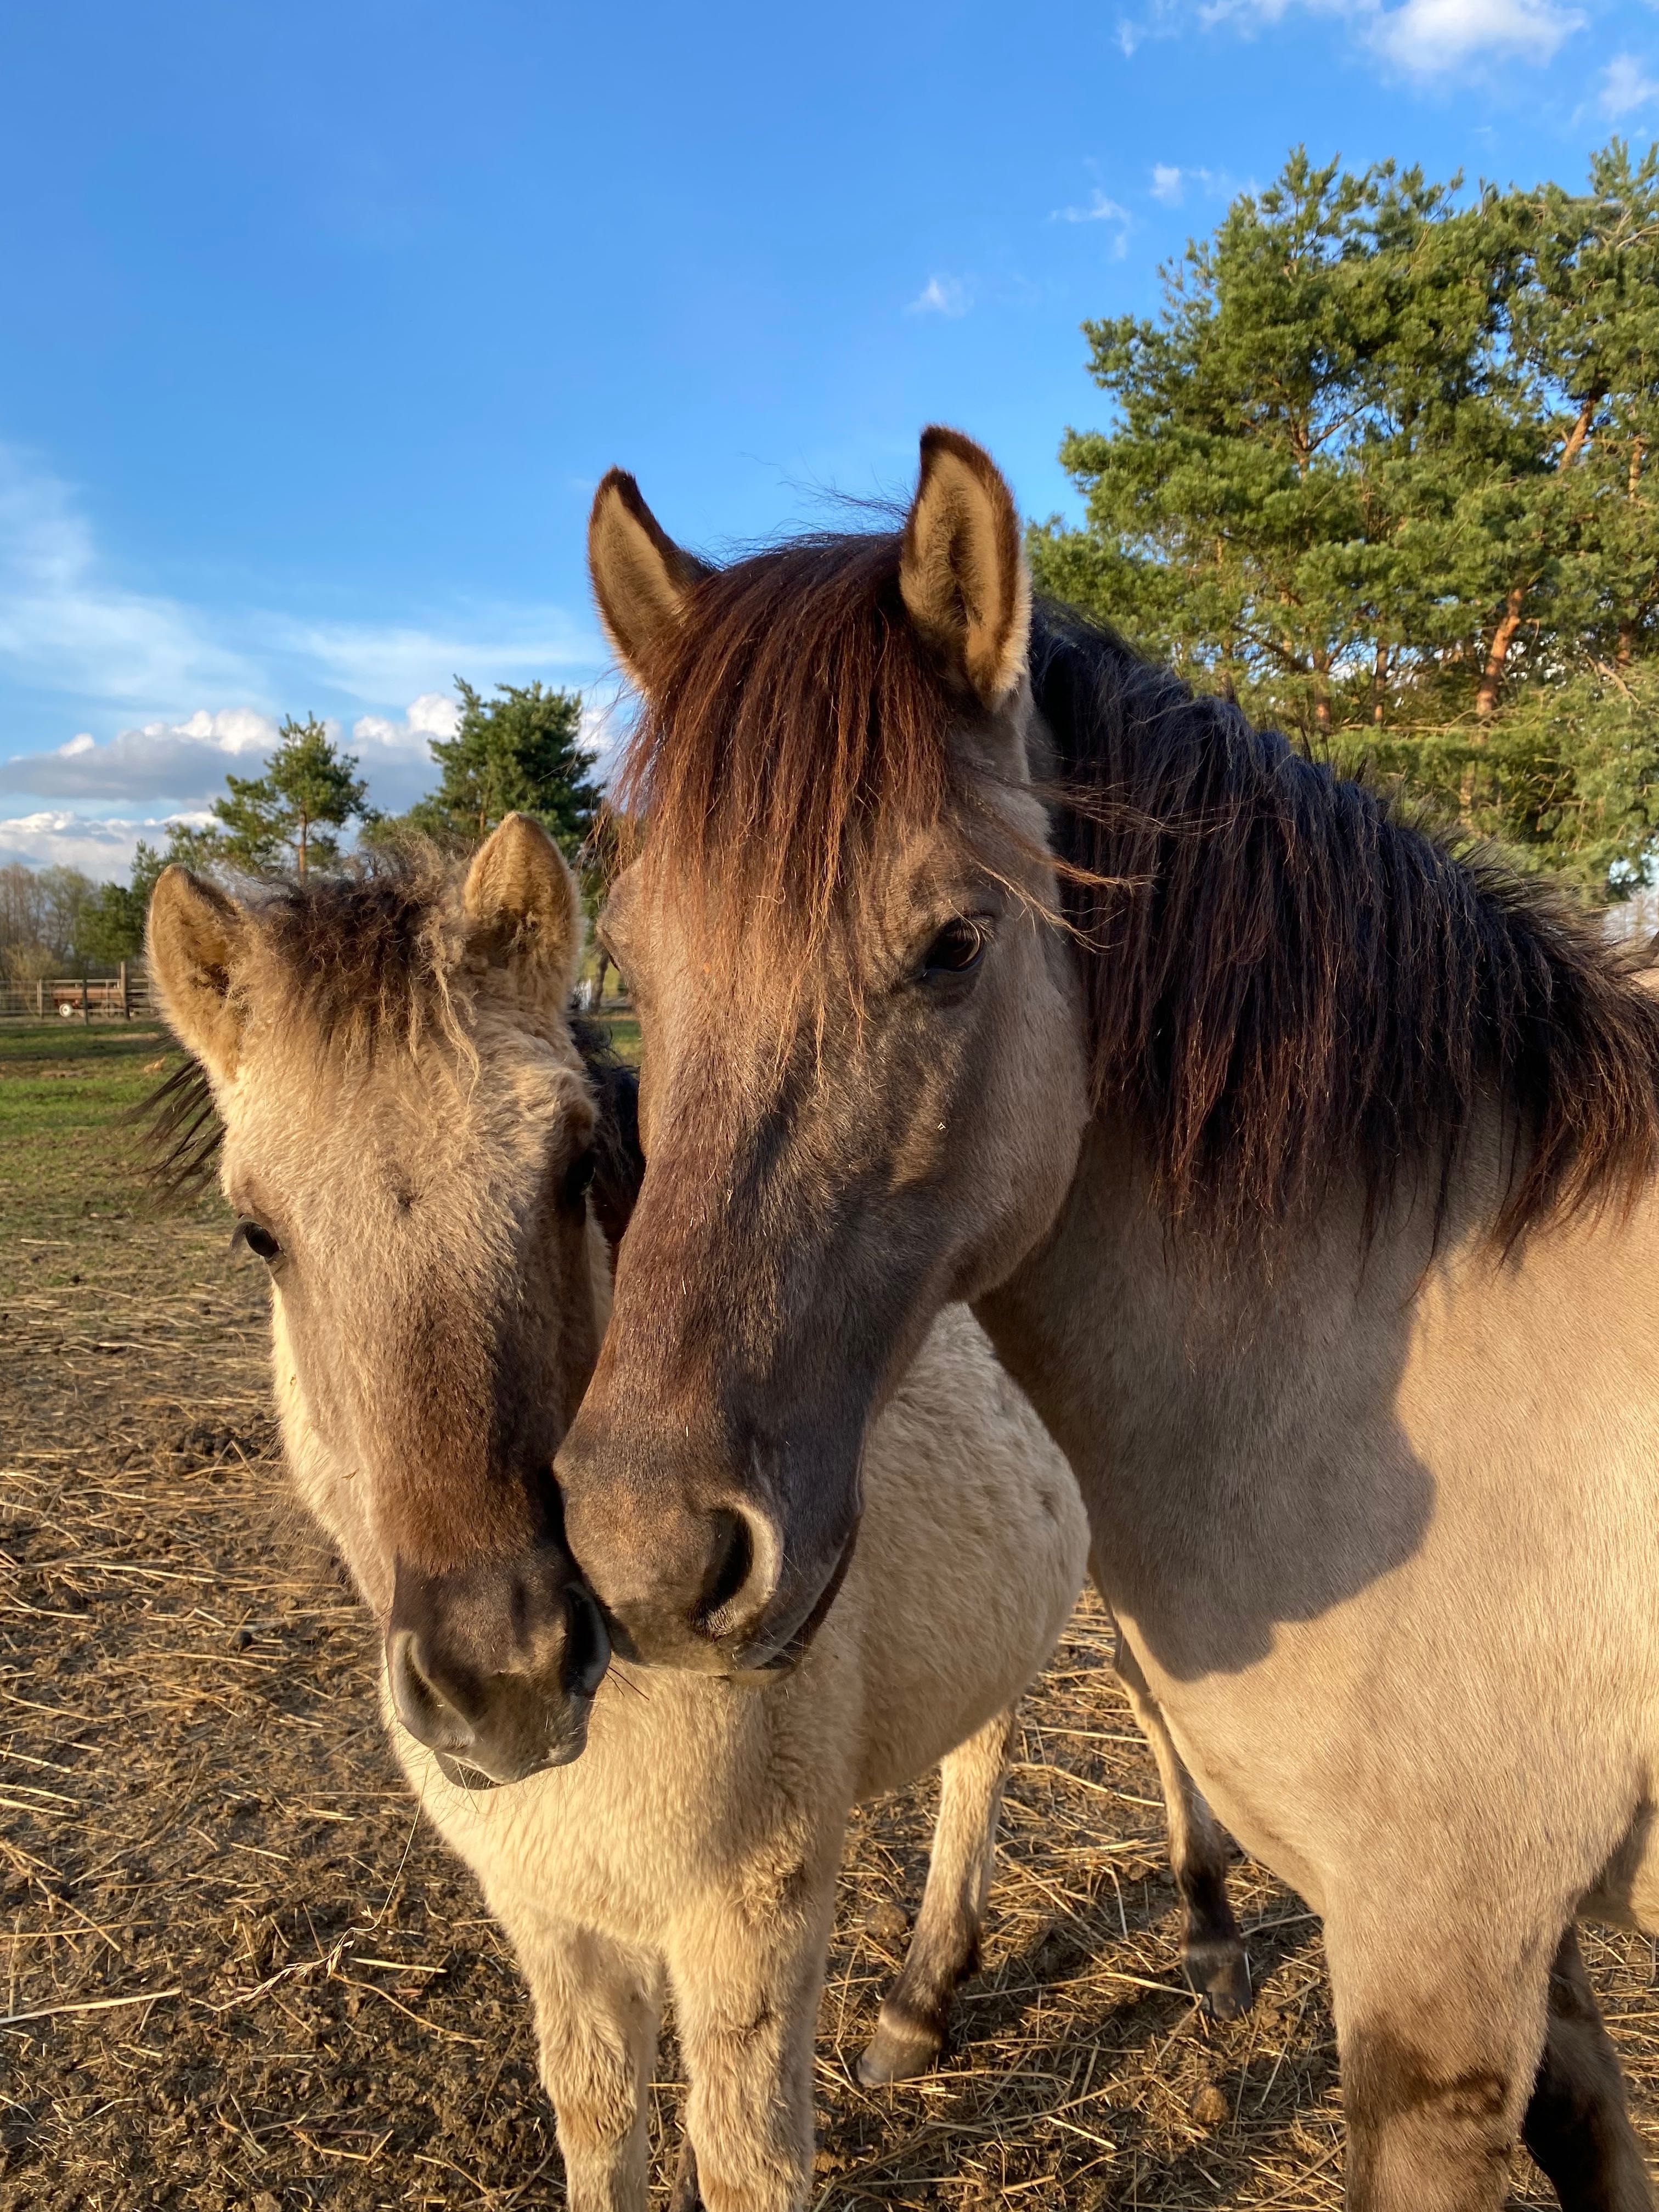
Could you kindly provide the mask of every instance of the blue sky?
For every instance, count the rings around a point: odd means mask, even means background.
[[[580,684],[599,714],[616,695],[581,569],[583,523],[594,483],[613,461],[632,467],[670,530],[715,552],[827,514],[827,495],[902,492],[925,422],[953,421],[992,447],[1029,514],[1076,508],[1054,456],[1063,428],[1103,419],[1077,326],[1084,317],[1154,307],[1158,268],[1240,189],[1271,178],[1295,142],[1358,165],[1387,155],[1504,182],[1581,179],[1588,151],[1612,134],[1659,136],[1659,10],[1640,0],[1062,0],[1056,5],[631,6],[377,4],[112,5],[21,0],[0,29],[8,121],[0,153],[0,855],[120,872],[143,826],[204,808],[228,767],[252,769],[284,711],[325,714],[359,750],[380,804],[403,805],[427,781],[426,740],[449,727],[451,678]]]

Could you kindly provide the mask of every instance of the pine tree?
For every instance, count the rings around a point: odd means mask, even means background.
[[[1589,192],[1462,191],[1383,164],[1355,176],[1295,154],[1273,186],[1236,201],[1214,234],[1166,272],[1163,313],[1085,325],[1092,374],[1115,405],[1110,428],[1066,434],[1060,456],[1088,501],[1085,527],[1034,530],[1030,546],[1038,587],[1102,614],[1137,641],[1345,769],[1384,775],[1531,865],[1565,868],[1596,892],[1617,891],[1654,865],[1659,806],[1659,512],[1648,490],[1659,399],[1659,152],[1637,165],[1618,143],[1594,158]]]
[[[441,774],[438,791],[419,802],[405,818],[410,826],[448,842],[479,840],[508,812],[522,811],[538,819],[573,859],[592,827],[602,794],[588,775],[597,756],[580,746],[581,695],[544,687],[538,680],[526,686],[497,685],[495,699],[488,701],[466,681],[455,678],[463,713],[454,738],[431,742],[430,752]]]
[[[338,856],[338,840],[331,834],[352,818],[370,819],[366,784],[356,776],[356,758],[338,750],[321,722],[310,715],[303,723],[288,718],[280,727],[278,746],[267,760],[264,776],[252,779],[227,775],[228,796],[214,803],[213,811],[221,826],[218,851],[228,862],[257,873],[285,872],[289,866],[302,882],[313,864],[326,865]]]

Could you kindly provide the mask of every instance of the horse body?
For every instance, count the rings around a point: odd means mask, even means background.
[[[651,1658],[696,1666],[714,1642],[754,1663],[808,1621],[857,1521],[857,1437],[943,1302],[968,1299],[1074,1466],[1097,1535],[1096,1571],[1182,1753],[1228,1824],[1322,1913],[1341,2047],[1354,2212],[1495,2212],[1521,2136],[1575,2212],[1636,2212],[1651,2196],[1572,1933],[1590,1903],[1653,1923],[1659,1341],[1649,1294],[1659,1166],[1659,1008],[1547,895],[1446,845],[1060,609],[1030,610],[1012,496],[986,455],[955,433],[930,430],[905,526],[895,536],[796,542],[715,571],[680,555],[620,474],[600,487],[589,543],[599,610],[643,700],[621,788],[645,827],[603,924],[642,1010],[646,1176],[595,1379],[557,1460],[575,1557]],[[694,1606],[720,1500],[738,1495],[767,1534],[717,1622]],[[743,1079],[711,1079],[715,1041],[738,1029],[750,1057]],[[745,1460],[753,1433],[769,1438],[764,1482]]]
[[[1326,1914],[1353,1880],[1389,1891],[1389,1854],[1401,1851],[1425,1948],[1452,1940],[1438,1919],[1503,1909],[1493,1857],[1526,1879],[1522,1912],[1565,1923],[1613,1862],[1625,1911],[1652,1928],[1656,1863],[1628,1845],[1645,1834],[1659,1741],[1659,1346],[1641,1286],[1659,1231],[1652,1200],[1498,1255],[1477,1221],[1436,1225],[1429,1201],[1402,1205],[1387,1242],[1361,1243],[1358,1199],[1273,1273],[1271,1296],[1172,1265],[1155,1215],[1106,1132],[1086,1146],[1075,1190],[1039,1258],[979,1304],[1003,1360],[1023,1382],[1078,1473],[1092,1514],[1120,1534],[1100,1562],[1105,1593],[1206,1796],[1231,1831]],[[1097,1321],[1092,1361],[1056,1362],[1054,1318],[1075,1332],[1081,1313]],[[1446,1914],[1419,1917],[1435,1880],[1447,1883]]]

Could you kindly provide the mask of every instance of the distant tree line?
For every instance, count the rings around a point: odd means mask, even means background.
[[[1587,190],[1462,191],[1387,162],[1357,175],[1295,154],[1271,188],[1237,198],[1214,233],[1165,270],[1162,313],[1086,323],[1091,375],[1115,404],[1109,428],[1066,433],[1060,456],[1087,502],[1083,528],[1053,520],[1030,538],[1038,586],[1106,617],[1133,641],[1346,769],[1390,780],[1472,832],[1500,841],[1523,865],[1562,870],[1601,896],[1650,878],[1659,820],[1659,148],[1638,161],[1617,141],[1592,159]]]
[[[438,786],[403,816],[386,816],[371,807],[356,757],[342,750],[315,716],[285,720],[260,776],[229,775],[208,825],[173,824],[163,849],[140,841],[127,883],[97,884],[79,870],[63,866],[35,870],[17,863],[0,870],[0,965],[14,981],[110,969],[142,950],[149,896],[162,868],[175,860],[220,877],[269,880],[297,879],[342,863],[342,834],[355,823],[358,846],[372,849],[418,836],[458,853],[481,839],[510,811],[531,813],[545,825],[574,862],[580,859],[602,797],[591,775],[596,756],[581,746],[581,695],[542,686],[497,686],[492,700],[457,678],[460,714],[454,737],[429,743]]]

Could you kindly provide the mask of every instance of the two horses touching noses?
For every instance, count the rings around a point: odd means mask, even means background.
[[[1322,1915],[1332,1972],[1357,2212],[1493,2212],[1523,2139],[1565,2207],[1632,2212],[1651,2203],[1573,1928],[1582,1913],[1659,1929],[1659,1323],[1650,1315],[1659,1161],[1659,1006],[1538,889],[1396,818],[1218,700],[1193,696],[1085,621],[1031,602],[1011,494],[988,458],[936,429],[902,530],[799,541],[713,568],[664,532],[629,477],[601,485],[590,529],[594,588],[641,712],[619,797],[643,842],[602,923],[641,1014],[641,1177],[611,1303],[587,1181],[597,1103],[562,1027],[574,908],[517,825],[486,846],[462,887],[396,872],[240,906],[181,875],[163,878],[150,939],[174,1026],[203,1062],[225,1127],[223,1176],[270,1266],[285,1432],[303,1490],[386,1628],[389,1708],[401,1754],[516,1939],[574,2190],[635,2206],[644,2183],[640,2094],[665,1972],[693,2079],[680,2200],[714,2212],[803,2200],[802,2054],[823,1952],[818,1870],[849,1802],[994,1717],[1042,1660],[1082,1563],[1078,1550],[1036,1595],[1069,1496],[979,1338],[946,1312],[969,1305],[1081,1492],[1091,1564],[1176,1801],[1218,1814]],[[1032,1577],[991,1707],[967,1637],[927,1613],[885,1499],[918,1481],[927,1494],[923,1550]],[[936,1876],[975,1905],[989,1851],[953,1846],[941,1826],[916,1951],[950,1928],[884,2023],[904,2030],[966,1960],[973,1912],[929,1918]],[[627,1742],[631,1693],[688,1718],[667,1749],[707,1745],[699,1799],[669,1798]],[[817,1793],[788,1744],[798,1703],[853,1714],[856,1747]],[[590,1873],[608,1773],[665,1884],[626,1887],[620,1862]],[[927,1432],[942,1445],[925,1468],[897,1423],[929,1360],[960,1355],[985,1380],[977,1397],[953,1373]],[[697,1980],[711,1956],[662,1901],[737,1914],[739,1998]],[[884,1763],[913,1666],[935,1734]],[[757,1774],[762,1815],[733,1850],[732,1775]],[[794,1980],[743,1978],[793,1942]]]
[[[645,2212],[647,2093],[664,1996],[671,1994],[690,2087],[673,2200],[679,2212],[787,2212],[805,2202],[813,2166],[812,2041],[846,1820],[851,1806],[942,1764],[941,1801],[926,1893],[908,1958],[859,2069],[869,2083],[919,2073],[944,2047],[954,1991],[976,1956],[1017,1698],[1051,1652],[1083,1579],[1090,1537],[1064,1459],[962,1308],[941,1316],[873,1428],[863,1461],[864,1534],[818,1632],[797,1660],[736,1685],[726,1672],[607,1673],[608,1634],[562,1544],[550,1462],[592,1368],[611,1295],[611,1259],[643,1172],[633,1137],[631,1079],[573,1029],[568,1010],[581,938],[580,899],[564,861],[539,828],[511,817],[462,872],[425,853],[242,902],[174,868],[161,877],[150,912],[151,968],[196,1072],[169,1103],[181,1162],[204,1164],[200,1115],[210,1106],[237,1236],[270,1270],[275,1376],[285,1449],[301,1498],[333,1540],[384,1632],[384,1709],[400,1759],[426,1810],[477,1876],[529,1980],[574,2212]],[[1242,1948],[1224,1897],[1221,1839],[1143,1697],[1170,1801],[1177,1879],[1188,1904],[1188,1966],[1221,2008],[1249,1999]]]

